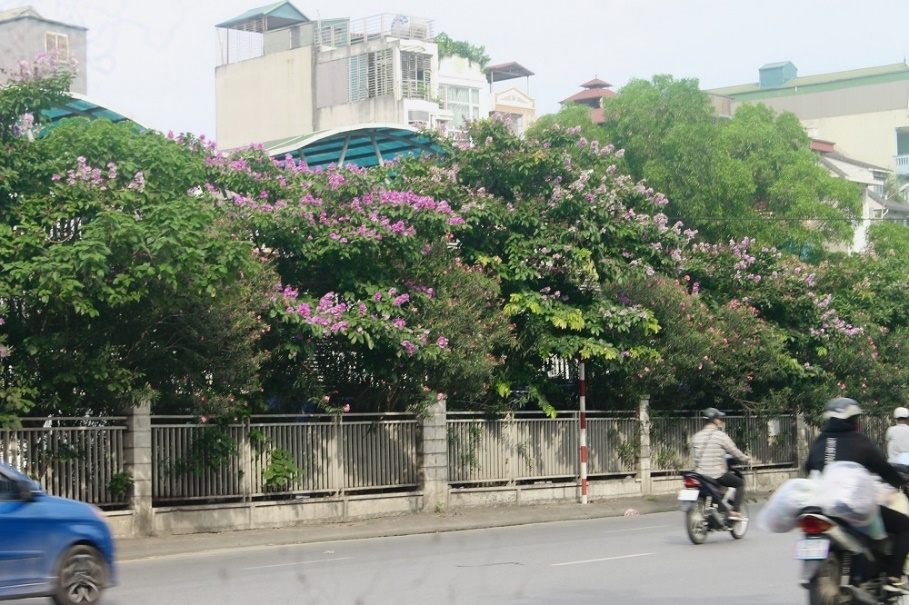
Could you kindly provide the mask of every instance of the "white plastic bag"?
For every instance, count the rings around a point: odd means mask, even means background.
[[[862,465],[852,462],[838,461],[826,464],[822,475],[818,503],[823,512],[828,515],[838,517],[860,529],[869,528],[870,535],[875,538],[879,537],[880,516],[875,478]]]
[[[798,515],[803,508],[816,505],[821,486],[820,481],[809,479],[789,479],[772,494],[767,503],[761,510],[757,520],[759,529],[776,533],[786,533],[795,528]]]

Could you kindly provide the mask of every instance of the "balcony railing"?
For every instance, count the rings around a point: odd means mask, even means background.
[[[895,157],[896,176],[909,176],[909,155],[899,155]]]

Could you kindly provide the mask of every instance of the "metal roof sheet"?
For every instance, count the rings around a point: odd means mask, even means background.
[[[799,92],[803,93],[834,88],[845,88],[873,83],[909,79],[909,66],[904,62],[895,64],[824,74],[796,77],[782,85],[771,89],[762,89],[759,83],[753,83],[722,88],[711,89],[706,92],[742,100],[766,97],[772,97]]]
[[[219,28],[229,29],[264,18],[268,19],[269,30],[296,24],[309,22],[311,20],[287,0],[249,10],[238,16],[215,26]]]
[[[533,72],[516,62],[510,62],[487,67],[485,71],[488,83],[498,82],[521,77],[527,77],[535,75]]]
[[[107,119],[113,122],[131,121],[145,131],[145,126],[135,119],[123,113],[101,105],[80,94],[70,92],[68,101],[61,105],[42,111],[42,116],[52,124],[68,118],[77,117],[82,117],[90,119]]]
[[[440,153],[441,149],[432,143],[428,138],[415,128],[398,124],[369,124],[323,131],[274,141],[264,144],[265,149],[272,157],[280,159],[288,155],[305,162],[311,168],[353,164],[363,167],[374,166],[401,156],[415,156]]]

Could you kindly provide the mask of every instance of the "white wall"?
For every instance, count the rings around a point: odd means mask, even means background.
[[[218,67],[216,71],[216,136],[219,149],[229,149],[313,132],[312,47],[304,47]]]
[[[875,113],[802,120],[803,124],[810,133],[817,133],[816,138],[834,142],[838,151],[850,157],[895,171],[896,142],[897,138],[896,133],[897,127],[909,127],[909,112],[905,109]]]
[[[352,126],[367,123],[385,123],[406,124],[406,117],[403,111],[403,104],[395,99],[394,95],[387,95],[380,97],[372,98],[354,103],[348,103],[317,109],[315,122],[318,126],[318,130],[326,130]]]

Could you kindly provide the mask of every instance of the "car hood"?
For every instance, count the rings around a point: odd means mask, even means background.
[[[34,493],[34,501],[41,504],[45,511],[47,517],[58,519],[87,520],[101,522],[93,506],[83,502],[50,495],[42,491]]]

